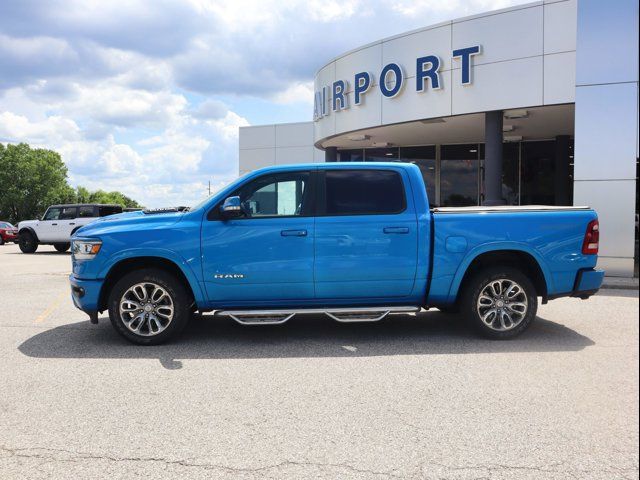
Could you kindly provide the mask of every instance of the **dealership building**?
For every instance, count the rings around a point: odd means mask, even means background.
[[[316,162],[369,161],[411,161],[421,169],[432,206],[505,205],[589,205],[598,211],[601,229],[599,266],[614,276],[637,276],[638,146],[638,0],[597,1],[593,0],[548,0],[453,20],[394,36],[352,50],[319,67],[315,79],[313,117],[308,122],[244,127],[239,130],[239,174],[270,165]]]

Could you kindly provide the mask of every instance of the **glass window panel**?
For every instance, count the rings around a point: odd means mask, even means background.
[[[416,165],[420,168],[426,187],[428,198],[431,206],[435,206],[436,180],[436,151],[435,146],[420,146],[416,147],[404,147],[400,149],[400,161],[412,163]]]
[[[478,144],[466,144],[462,145],[443,145],[441,148],[441,171],[440,175],[441,183],[441,204],[444,206],[470,206],[478,204],[478,178],[479,173],[478,148]]]
[[[280,216],[293,216],[302,214],[302,205],[304,193],[306,189],[309,175],[305,172],[297,174],[289,174],[272,176],[258,179],[242,189],[239,194],[242,203],[251,217]]]
[[[369,148],[365,149],[365,161],[372,162],[379,162],[394,161],[398,160],[398,147],[393,147],[391,148]]]
[[[43,220],[58,220],[60,216],[61,209],[59,208],[51,208],[49,209],[48,209]]]
[[[521,205],[555,205],[555,141],[532,141],[530,142],[522,142],[521,165],[522,170],[521,179]]]
[[[94,217],[94,211],[96,209],[92,206],[81,206],[79,209],[79,217],[82,218],[90,217]]]
[[[338,162],[360,162],[364,160],[363,149],[352,149],[348,150],[338,150]]]
[[[403,211],[405,207],[404,188],[400,175],[396,172],[384,170],[337,170],[326,172],[326,215],[394,214]]]
[[[519,155],[520,143],[505,143],[503,146],[503,161],[502,184],[502,197],[506,202],[507,205],[519,205]]]
[[[60,220],[68,220],[77,218],[77,208],[75,207],[63,207],[59,217]]]

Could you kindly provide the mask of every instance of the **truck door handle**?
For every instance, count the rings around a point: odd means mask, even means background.
[[[385,227],[382,231],[386,234],[408,234],[409,232],[409,228],[407,227]]]
[[[282,230],[281,233],[282,236],[295,236],[300,237],[307,236],[307,230]]]
[[[76,224],[72,222],[68,224],[72,226]]]
[[[57,226],[57,223],[53,223],[50,225],[54,226]]]

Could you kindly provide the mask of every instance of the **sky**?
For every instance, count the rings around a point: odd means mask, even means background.
[[[388,0],[384,1],[334,0],[236,0],[227,2],[206,0],[116,0],[1,0],[0,5],[0,143],[22,143],[57,150],[68,167],[70,184],[96,189],[121,191],[148,207],[195,204],[207,196],[209,181],[213,192],[238,176],[238,127],[250,125],[312,120],[314,72],[334,57],[366,43],[438,22],[526,2],[515,0]]]

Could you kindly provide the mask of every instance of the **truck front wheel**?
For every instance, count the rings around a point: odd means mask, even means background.
[[[32,233],[28,231],[26,231],[19,234],[19,247],[22,252],[30,254],[35,252],[38,247],[38,243],[36,239]]]
[[[118,281],[113,287],[108,297],[109,315],[112,324],[118,333],[131,342],[143,345],[154,345],[162,343],[179,334],[185,326],[190,316],[190,307],[189,297],[183,284],[171,274],[159,269],[148,269],[135,271],[127,274]]]
[[[537,311],[537,297],[535,288],[530,280],[520,271],[512,267],[505,266],[488,268],[474,275],[466,285],[461,304],[461,309],[464,316],[470,320],[474,328],[485,337],[493,339],[508,339],[516,337],[527,329],[535,318]]]

